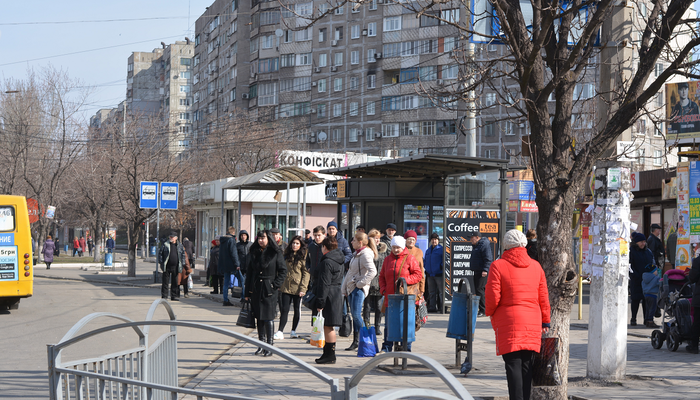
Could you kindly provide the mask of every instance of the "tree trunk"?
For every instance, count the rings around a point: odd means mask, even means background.
[[[537,387],[532,390],[532,400],[566,400],[568,375],[570,314],[576,292],[577,273],[572,252],[572,234],[571,223],[577,190],[568,186],[562,190],[552,189],[546,192],[538,192],[537,196],[540,219],[537,227],[539,259],[547,277],[551,310],[551,323],[550,336],[559,338],[559,360],[558,365],[563,385],[556,387]]]
[[[101,262],[101,251],[100,253],[101,245],[101,239],[98,235],[101,231],[101,227],[100,218],[98,217],[93,221],[93,225],[91,227],[93,234],[92,233],[93,239],[93,262]]]
[[[136,277],[136,250],[138,241],[138,237],[140,232],[140,228],[134,227],[133,222],[127,224],[128,248],[128,277]]]

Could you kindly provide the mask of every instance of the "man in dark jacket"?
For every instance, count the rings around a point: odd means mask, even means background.
[[[231,278],[232,274],[236,273],[240,267],[236,245],[235,238],[229,235],[223,235],[220,239],[219,261],[218,272],[224,276],[223,306],[232,306],[233,304],[229,300],[229,290],[231,286]]]
[[[391,241],[397,231],[396,225],[393,223],[388,223],[385,229],[385,233],[380,239],[380,241],[386,244],[387,248],[391,249]]]
[[[169,293],[171,301],[179,301],[179,294],[178,274],[182,272],[184,264],[189,268],[189,263],[183,245],[177,241],[178,238],[176,233],[172,232],[169,236],[169,240],[162,245],[159,253],[158,262],[163,273],[162,280],[161,294],[162,298],[167,299]]]
[[[239,280],[241,287],[241,299],[244,299],[245,287],[245,275],[248,265],[248,261],[249,257],[250,249],[253,243],[249,239],[249,233],[245,230],[241,230],[239,233],[239,240],[236,246],[238,255],[239,263],[239,267],[236,276]]]
[[[280,228],[271,228],[269,232],[271,233],[274,239],[276,244],[280,249],[283,253],[286,250],[287,244],[283,239],[283,237],[279,229]]]
[[[660,225],[656,224],[651,224],[651,235],[647,239],[647,247],[652,251],[656,265],[660,268],[663,269],[665,262],[665,251],[663,243],[660,238],[662,229]]]
[[[312,278],[313,279],[315,269],[318,265],[320,260],[323,255],[322,248],[322,243],[326,236],[326,230],[321,224],[313,229],[313,239],[308,245],[307,257],[306,264],[307,271],[309,271]]]
[[[341,232],[339,232],[337,223],[334,221],[330,221],[327,225],[326,229],[328,234],[327,236],[335,238],[338,244],[338,249],[341,250],[344,255],[345,265],[349,265],[348,264],[352,258],[352,252],[349,245],[347,240],[343,236]]]
[[[428,312],[437,312],[440,308],[442,303],[443,281],[443,248],[439,243],[439,234],[433,233],[430,237],[430,246],[426,251],[424,255],[424,266],[428,288],[429,295],[428,302]]]
[[[489,239],[480,237],[478,232],[472,234],[470,240],[472,244],[472,250],[470,262],[471,269],[474,274],[473,278],[476,295],[480,296],[478,317],[485,316],[485,288],[487,281],[489,269],[493,260],[493,256]]]

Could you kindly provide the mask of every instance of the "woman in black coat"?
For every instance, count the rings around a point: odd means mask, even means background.
[[[629,279],[630,285],[631,309],[631,317],[630,326],[637,326],[636,319],[640,301],[642,305],[642,316],[646,315],[646,305],[642,288],[642,276],[645,271],[646,266],[650,264],[654,264],[654,259],[653,254],[646,245],[646,238],[642,233],[634,232],[631,237],[632,245],[630,251],[630,261],[632,272]]]
[[[279,290],[286,278],[287,270],[282,251],[277,246],[268,230],[258,232],[255,244],[251,245],[245,285],[245,300],[250,301],[252,310],[257,320],[257,324],[259,340],[264,341],[272,345],[273,341],[274,328],[273,321],[275,317]],[[270,352],[258,348],[254,355],[272,356]]]
[[[318,267],[311,271],[314,284],[313,291],[316,297],[316,310],[324,316],[324,327],[325,343],[322,356],[314,361],[319,364],[333,364],[336,360],[335,352],[336,338],[334,327],[342,325],[343,298],[341,294],[341,286],[343,278],[345,255],[338,247],[338,241],[333,237],[328,236],[322,241],[322,249],[323,255],[320,260]]]

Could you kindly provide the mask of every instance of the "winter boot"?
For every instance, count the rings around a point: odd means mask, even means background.
[[[696,354],[700,353],[700,350],[698,344],[699,343],[697,339],[692,339],[686,347],[686,351],[692,354]]]
[[[258,335],[258,339],[263,342],[266,342],[265,332],[265,328],[264,324],[260,321],[259,320],[257,325]],[[264,350],[260,347],[259,346],[254,354],[254,355],[259,356],[257,355],[262,355]]]
[[[266,338],[267,339],[267,343],[271,345],[271,346],[274,345],[274,321],[270,320],[269,321],[265,321],[264,325]],[[273,355],[272,351],[264,350],[262,354],[262,356],[267,357],[269,357]]]
[[[375,321],[374,323],[376,335],[381,335],[382,333],[380,329],[382,314],[378,309],[377,312],[375,314]]]
[[[335,364],[336,361],[335,348],[336,343],[325,343],[323,350],[323,354],[320,358],[314,360],[318,364]]]
[[[353,331],[353,340],[350,346],[344,350],[346,351],[350,351],[357,350],[358,346],[358,335],[359,335],[358,331]]]

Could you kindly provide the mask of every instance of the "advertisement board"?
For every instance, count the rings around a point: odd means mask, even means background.
[[[667,140],[689,139],[700,136],[700,103],[700,81],[687,81],[689,82],[670,83],[666,84],[666,118],[670,121],[667,125]]]

